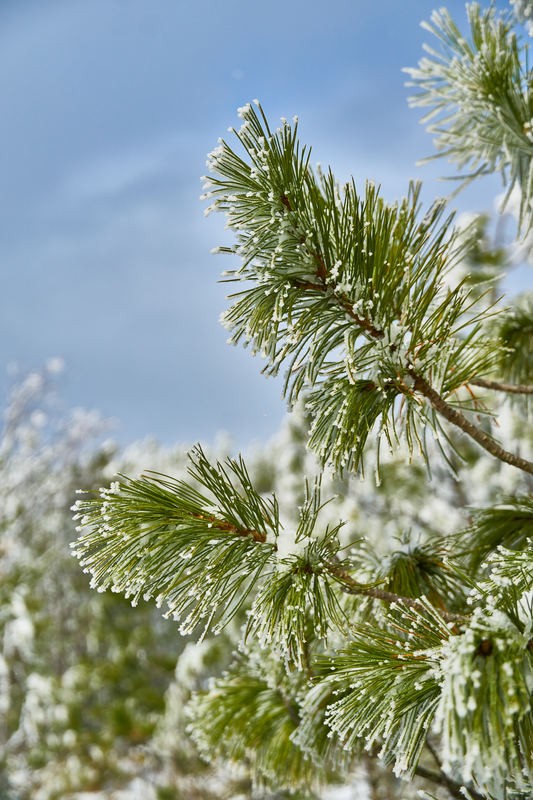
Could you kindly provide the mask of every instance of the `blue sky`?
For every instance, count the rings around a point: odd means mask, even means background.
[[[218,322],[226,290],[216,280],[229,261],[208,251],[224,239],[223,219],[204,217],[200,194],[206,154],[237,119],[236,108],[257,96],[272,119],[299,114],[301,137],[313,146],[312,162],[330,163],[340,178],[375,179],[389,198],[403,195],[410,177],[423,177],[428,201],[449,189],[436,179],[447,171],[444,161],[417,169],[416,160],[432,152],[431,140],[418,123],[419,113],[407,108],[404,67],[417,64],[427,34],[419,26],[435,6],[425,0],[328,0],[273,0],[267,5],[247,0],[2,0],[0,7],[0,213],[0,396],[6,396],[10,364],[25,370],[41,366],[50,356],[63,356],[68,367],[61,387],[66,403],[96,409],[118,421],[113,434],[124,443],[152,434],[164,442],[209,440],[225,429],[239,445],[274,434],[285,412],[280,382],[260,376],[261,363],[244,351],[226,346],[227,335]],[[459,208],[488,209],[498,185],[488,180],[459,196]],[[464,2],[446,4],[458,21],[464,19]]]

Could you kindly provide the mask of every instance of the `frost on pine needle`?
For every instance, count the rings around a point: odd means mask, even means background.
[[[306,797],[308,792],[318,788],[317,776],[312,761],[292,739],[299,726],[299,708],[295,699],[302,688],[302,675],[297,671],[286,673],[276,656],[264,651],[259,653],[243,648],[224,675],[212,682],[208,690],[197,694],[190,705],[190,731],[201,753],[211,758],[213,753],[238,765],[246,760],[250,766],[253,782],[258,790],[270,785],[287,790],[291,795],[302,789]]]
[[[421,122],[428,123],[428,131],[436,136],[434,141],[439,153],[467,171],[463,180],[498,171],[508,186],[507,198],[516,186],[521,194],[519,218],[519,228],[526,235],[533,223],[532,205],[533,183],[531,128],[531,100],[526,48],[519,46],[509,13],[497,11],[494,6],[482,11],[476,2],[466,6],[471,30],[469,40],[464,38],[447,10],[435,11],[424,27],[438,40],[439,48],[426,47],[427,53],[416,68],[405,69],[411,79],[408,85],[419,90],[411,99],[411,105],[431,108]],[[524,4],[520,4],[519,14],[524,11]]]
[[[336,560],[339,547],[338,536],[342,523],[317,533],[317,522],[321,509],[319,486],[315,485],[314,491],[307,490],[306,501],[300,509],[300,520],[294,534],[282,530],[277,539],[277,574],[271,575],[259,591],[252,605],[246,629],[246,636],[254,635],[262,646],[269,646],[289,667],[293,665],[303,670],[309,662],[309,645],[311,641],[327,641],[328,635],[333,631],[346,628],[347,620],[326,564]]]
[[[320,660],[322,680],[321,685],[329,690],[328,704],[325,713],[325,722],[345,750],[364,749],[371,751],[378,743],[381,749],[380,756],[386,763],[394,763],[397,774],[414,774],[424,743],[432,722],[439,695],[439,688],[434,672],[441,644],[450,636],[450,631],[444,621],[425,599],[421,597],[420,606],[415,610],[399,605],[390,607],[387,618],[391,629],[381,629],[374,624],[360,624],[356,626],[348,646],[339,650],[334,656]],[[309,695],[310,710],[303,707],[304,721],[314,703],[314,697]]]
[[[201,624],[205,631],[216,623],[215,630],[220,630],[237,612],[273,554],[274,545],[267,543],[267,537],[275,538],[279,523],[276,501],[264,501],[254,490],[243,462],[230,460],[225,464],[210,465],[200,447],[191,453],[190,476],[209,492],[207,496],[183,481],[152,474],[136,480],[122,478],[100,492],[96,499],[78,500],[75,507],[77,519],[81,522],[81,535],[73,547],[83,569],[92,575],[92,585],[101,590],[122,591],[135,604],[141,599],[154,598],[158,606],[167,605],[167,615],[181,622],[181,633],[189,633]]]
[[[371,751],[378,743],[381,748],[380,757],[387,763],[393,763],[395,773],[414,776],[428,733],[441,734],[443,769],[461,784],[473,784],[494,797],[502,797],[511,770],[516,791],[531,785],[531,697],[533,678],[529,634],[516,627],[506,614],[493,610],[478,611],[463,632],[444,621],[423,597],[418,608],[389,607],[387,629],[368,624],[358,625],[350,645],[332,657],[320,660],[322,676],[319,686],[309,694],[302,711],[303,731],[313,727],[309,715],[316,712],[317,698],[325,711],[324,720],[336,739],[350,752],[361,746]]]
[[[245,127],[237,132],[235,149],[224,140],[212,161],[211,194],[235,236],[234,254],[241,259],[241,267],[225,273],[229,282],[241,285],[228,298],[233,302],[221,318],[234,344],[241,343],[266,359],[265,374],[276,374],[285,367],[285,395],[292,406],[302,394],[314,423],[310,443],[323,464],[331,463],[336,468],[362,469],[365,444],[376,426],[383,432],[387,447],[393,451],[406,444],[410,454],[425,451],[424,429],[431,428],[438,439],[441,430],[432,410],[419,394],[428,383],[444,398],[452,398],[476,370],[489,371],[497,356],[498,346],[481,335],[481,321],[487,317],[487,305],[462,282],[451,289],[444,279],[469,246],[455,230],[443,200],[437,200],[421,217],[419,184],[411,184],[403,201],[388,204],[371,181],[360,193],[352,182],[340,188],[331,171],[314,173],[309,164],[309,149],[298,142],[297,127],[284,121],[280,130],[272,133],[261,107],[244,106],[240,111]]]
[[[85,572],[90,572],[92,588],[124,593],[135,606],[140,599],[154,598],[158,606],[167,605],[166,615],[180,622],[180,633],[187,634],[203,624],[205,634],[210,627],[217,634],[238,613],[250,594],[256,596],[248,613],[247,635],[255,636],[262,646],[273,646],[287,663],[302,666],[309,637],[309,625],[313,626],[313,638],[326,639],[330,627],[345,624],[344,616],[323,562],[336,557],[340,524],[316,536],[315,529],[321,506],[319,486],[308,492],[294,534],[281,528],[276,499],[264,499],[255,492],[243,461],[211,465],[199,448],[192,452],[190,474],[211,494],[212,500],[184,482],[153,474],[137,480],[122,479],[99,491],[97,499],[79,499],[74,508],[80,536],[73,549]],[[279,576],[267,580],[268,570],[275,566]]]
[[[478,613],[462,636],[451,637],[443,648],[438,673],[441,694],[436,712],[435,725],[442,738],[443,769],[466,783],[472,782],[490,796],[503,797],[511,775],[511,784],[515,792],[527,790],[531,785],[533,774],[531,739],[533,720],[531,705],[531,694],[533,690],[533,673],[528,636],[515,626],[503,612],[494,611],[487,613]]]

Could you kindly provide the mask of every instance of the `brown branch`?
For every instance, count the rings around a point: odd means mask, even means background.
[[[400,603],[408,607],[420,610],[425,610],[425,606],[419,599],[402,596],[375,586],[369,586],[361,584],[354,580],[348,572],[335,564],[327,563],[325,566],[330,574],[341,582],[343,590],[349,594],[364,596],[383,601],[389,604],[396,603]],[[439,609],[439,613],[445,621],[451,622],[464,623],[468,621],[469,617]]]
[[[479,378],[468,382],[472,385],[503,392],[517,394],[533,394],[533,386],[526,384],[512,384]]]
[[[280,198],[281,202],[285,208],[289,211],[292,211],[293,209],[289,199],[285,193],[283,193]]]
[[[355,321],[358,326],[365,330],[374,338],[379,339],[383,339],[385,334],[382,330],[377,328],[368,320],[356,314],[353,310],[353,305],[347,298],[335,294],[334,296],[342,306],[345,312],[349,316]]]
[[[445,787],[449,792],[452,797],[458,800],[464,800],[465,796],[462,790],[462,785],[457,783],[451,779],[443,772],[436,773],[418,764],[415,770],[416,775],[437,784]],[[486,800],[483,796],[470,787],[467,787],[470,794],[473,800]]]
[[[433,388],[424,378],[412,368],[407,370],[409,374],[414,380],[414,390],[418,391],[428,399],[437,412],[468,435],[490,454],[502,461],[533,475],[533,463],[502,448],[491,436],[475,425],[460,412],[448,404]],[[333,296],[348,316],[352,318],[356,324],[372,338],[379,339],[384,338],[384,332],[373,325],[371,321],[354,312],[353,305],[347,297],[334,292]],[[292,280],[293,285],[304,290],[326,293],[328,287],[325,280],[326,266],[322,255],[318,252],[314,252],[313,256],[317,263],[317,276],[319,282]],[[505,391],[515,391],[508,388],[509,384],[500,384],[490,381],[476,380],[472,384]],[[527,393],[533,393],[533,387],[520,386],[521,389],[527,389]],[[404,391],[399,385],[400,391]]]
[[[280,697],[282,703],[286,710],[289,717],[296,728],[300,725],[301,721],[297,708],[296,704],[294,703],[278,688],[275,693]]]
[[[533,463],[505,450],[488,434],[468,420],[461,412],[451,406],[431,387],[427,381],[411,368],[407,370],[414,381],[413,389],[427,398],[431,404],[443,417],[466,433],[488,452],[500,460],[518,468],[533,475]]]
[[[222,531],[231,533],[237,536],[244,537],[248,536],[252,538],[257,542],[262,543],[266,543],[266,535],[262,532],[252,529],[240,528],[225,520],[222,520],[210,514],[192,513],[190,515],[192,518],[204,521],[213,526],[213,528]]]
[[[433,758],[439,769],[442,770],[442,765],[437,752],[435,748],[428,737],[425,742],[425,746]]]
[[[360,328],[376,339],[382,339],[385,335],[383,331],[376,327],[367,319],[356,314],[353,310],[353,305],[348,298],[334,292],[333,296],[337,302],[341,305],[346,314],[351,317]],[[315,283],[311,281],[304,281],[292,278],[291,283],[292,285],[305,291],[315,291],[324,294],[326,293],[327,287],[325,283]],[[319,271],[324,263],[322,260],[318,263]],[[316,252],[313,256],[317,257]]]
[[[324,256],[319,249],[309,251],[316,264],[316,276],[319,282],[318,284],[311,281],[304,281],[296,279],[291,280],[292,285],[307,291],[315,291],[325,294],[328,288],[327,279],[329,270]],[[367,319],[356,314],[353,310],[353,304],[344,296],[334,293],[335,298],[340,304],[344,310],[356,323],[363,330],[364,330],[373,337],[380,339],[384,337],[384,332],[377,328]],[[281,202],[288,212],[292,212],[294,209],[287,195],[283,193],[280,198]],[[305,242],[305,238],[301,238],[301,243]]]

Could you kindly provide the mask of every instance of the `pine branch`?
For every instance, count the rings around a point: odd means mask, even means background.
[[[430,400],[433,407],[446,419],[459,428],[493,456],[526,472],[533,475],[533,463],[505,450],[488,434],[475,425],[460,412],[448,404],[430,385],[426,380],[411,367],[407,366],[407,372],[414,381],[412,389],[419,392]],[[347,298],[335,293],[334,298],[342,307],[346,314],[354,320],[359,329],[363,331],[372,338],[380,340],[384,338],[385,332],[375,327],[369,320],[362,318],[353,311],[352,305]],[[533,386],[502,384],[492,381],[474,378],[469,380],[470,384],[492,389],[523,394],[533,394]],[[295,282],[300,288],[310,291],[328,292],[328,288],[325,283],[319,284],[308,282]],[[410,391],[410,387],[400,383],[399,389],[402,393]],[[377,388],[376,384],[369,383],[369,387]],[[394,352],[394,344],[390,347]]]
[[[469,421],[462,413],[448,404],[429,384],[424,378],[413,370],[409,369],[409,373],[414,381],[414,390],[419,392],[429,400],[431,404],[443,417],[466,433],[484,449],[498,459],[533,475],[533,463],[505,450],[489,435]]]
[[[487,557],[495,553],[502,547],[509,551],[519,551],[527,549],[529,540],[533,540],[533,496],[512,496],[500,504],[476,512],[469,527],[449,538],[448,546],[454,557],[466,561],[470,575],[475,575]]]
[[[430,400],[433,407],[447,420],[458,427],[492,455],[501,460],[533,475],[533,463],[505,450],[492,437],[476,426],[460,412],[451,406],[431,387],[427,381],[412,368],[408,366],[407,371],[413,380],[413,390],[418,391]],[[383,339],[385,335],[384,331],[377,328],[369,321],[354,313],[352,306],[347,298],[335,294],[335,300],[339,302],[346,314],[352,318],[360,329],[375,339]],[[468,383],[496,390],[521,394],[533,394],[533,386],[504,384],[479,378],[473,378]],[[320,284],[300,282],[300,287],[305,290],[326,292],[328,288],[325,283]],[[400,390],[404,392],[410,388],[404,385],[400,385]]]
[[[493,456],[526,472],[533,474],[533,463],[505,450],[488,434],[475,425],[460,412],[448,404],[429,384],[425,379],[408,365],[407,372],[414,381],[412,389],[419,392],[430,400],[433,407],[446,419],[459,428]],[[342,307],[346,314],[352,318],[360,329],[373,338],[379,340],[384,338],[385,332],[375,327],[369,320],[362,318],[353,311],[352,305],[347,298],[335,293],[334,298]],[[533,386],[501,384],[497,382],[473,378],[468,383],[502,391],[524,394],[533,394]],[[325,283],[318,284],[301,282],[297,284],[304,290],[325,292],[329,289]],[[399,388],[403,392],[409,391],[409,387],[401,384]]]
[[[529,636],[524,634],[523,625],[516,626],[507,614],[491,609],[489,597],[488,604],[476,609],[469,627],[459,636],[450,636],[443,645],[439,658],[440,697],[435,715],[434,731],[442,735],[442,749],[443,771],[453,775],[460,768],[463,781],[471,781],[489,796],[502,797],[512,788],[519,794],[531,788],[533,773],[532,743],[533,725],[530,680],[533,663],[529,646]]]
[[[242,459],[211,464],[198,446],[190,454],[189,474],[207,493],[202,495],[193,485],[152,472],[138,480],[123,478],[91,500],[79,500],[75,507],[80,535],[74,550],[86,572],[92,573],[91,585],[103,591],[108,587],[134,599],[155,597],[158,607],[164,603],[169,607],[168,615],[181,622],[180,633],[190,633],[205,619],[204,635],[211,628],[216,634],[247,604],[246,638],[252,637],[275,649],[281,661],[291,668],[306,669],[309,643],[326,640],[333,629],[346,629],[346,617],[324,563],[336,556],[339,548],[338,533],[343,523],[317,531],[319,515],[323,507],[318,480],[311,489],[307,484],[305,500],[298,510],[299,520],[294,531],[282,529],[276,497],[263,498],[255,489]]]
[[[533,386],[524,384],[513,384],[505,383],[479,378],[470,381],[470,385],[475,385],[480,387],[503,392],[515,394],[527,394],[525,395],[533,394]]]
[[[455,447],[439,421],[439,416],[454,424],[495,457],[531,473],[532,463],[507,451],[447,400],[481,375],[494,373],[500,362],[501,341],[489,339],[485,327],[487,309],[479,292],[464,282],[451,290],[442,282],[445,274],[468,249],[468,238],[451,229],[452,216],[442,220],[445,206],[440,200],[419,220],[419,185],[412,184],[401,204],[386,204],[370,182],[361,198],[352,181],[341,190],[331,172],[314,175],[309,166],[309,150],[297,142],[297,125],[285,124],[272,134],[260,105],[257,112],[249,105],[239,110],[244,122],[237,135],[251,164],[237,155],[223,140],[208,161],[216,176],[207,179],[214,208],[225,212],[238,241],[233,251],[244,259],[241,269],[227,273],[232,281],[254,283],[231,296],[234,302],[224,315],[224,322],[232,332],[232,341],[249,343],[268,360],[264,371],[276,375],[282,363],[288,363],[284,393],[292,404],[303,391],[312,420],[309,443],[323,462],[362,470],[365,445],[371,432],[384,436],[391,451],[403,441],[426,456],[425,433],[429,429]],[[480,410],[480,403],[472,393],[469,401],[461,400],[463,408]]]
[[[371,623],[355,625],[349,642],[334,655],[317,658],[316,665],[320,680],[302,707],[303,720],[315,710],[316,700],[329,694],[324,719],[346,750],[363,745],[371,753],[375,745],[380,747],[379,757],[386,763],[395,763],[395,774],[414,775],[439,699],[439,688],[435,670],[438,663],[440,649],[451,635],[449,627],[430,605],[422,601],[417,609],[401,605],[388,608],[384,627]]]
[[[280,530],[278,507],[274,497],[266,501],[254,489],[243,461],[230,459],[224,464],[210,464],[201,448],[197,447],[190,454],[189,476],[208,494],[183,481],[152,473],[137,480],[122,478],[92,498],[79,500],[74,507],[80,535],[73,551],[86,571],[92,574],[91,585],[101,591],[110,588],[131,598],[133,603],[154,597],[158,606],[168,605],[168,615],[181,622],[181,633],[191,633],[202,620],[206,631],[216,619],[215,632],[228,624],[243,605],[270,561],[275,558],[276,540]]]
[[[468,3],[467,10],[470,26],[470,39],[465,38],[446,9],[433,12],[430,23],[423,26],[439,41],[440,51],[426,46],[427,56],[420,60],[418,67],[405,70],[413,80],[408,84],[420,90],[410,101],[412,106],[427,106],[431,109],[421,122],[429,122],[428,131],[434,134],[438,154],[471,171],[462,178],[464,183],[480,175],[499,171],[508,187],[506,201],[514,186],[518,186],[521,192],[519,226],[526,234],[532,225],[533,171],[531,165],[533,150],[531,120],[531,88],[527,65],[527,45],[520,47],[511,25],[511,14],[498,12],[494,6],[482,10],[478,3]]]
[[[448,404],[430,385],[426,380],[411,367],[407,366],[407,372],[414,381],[412,389],[419,392],[431,401],[432,405],[442,416],[469,436],[488,452],[500,460],[533,475],[533,463],[505,450],[488,434],[468,420],[462,413]],[[340,304],[347,315],[351,317],[359,328],[374,339],[383,339],[385,335],[384,331],[377,328],[369,321],[354,313],[352,306],[345,296],[334,294],[335,300]],[[533,394],[533,386],[502,384],[492,381],[473,378],[468,383],[488,388],[523,394]],[[325,284],[307,283],[302,282],[298,284],[304,290],[325,292],[329,289]],[[400,384],[399,388],[401,392],[409,392],[410,387]]]
[[[458,800],[465,800],[464,786],[455,782],[451,779],[442,771],[438,773],[432,771],[419,764],[414,771],[414,774],[439,786],[446,788],[452,797]],[[468,790],[472,800],[486,800],[486,796],[480,794],[470,787]]]
[[[427,604],[423,599],[402,596],[396,593],[382,589],[377,586],[371,586],[360,583],[353,579],[349,573],[340,565],[336,565],[328,562],[325,566],[333,577],[341,583],[344,592],[359,596],[363,596],[382,601],[390,605],[400,605],[417,610],[424,610]],[[449,612],[445,609],[439,609],[439,613],[445,621],[456,623],[463,623],[468,622],[469,617],[464,615]]]
[[[225,674],[214,682],[208,691],[197,693],[189,704],[190,732],[201,752],[209,761],[215,756],[221,756],[234,762],[248,764],[254,781],[294,791],[298,788],[309,790],[318,784],[320,776],[315,765],[294,740],[300,721],[299,707],[294,699],[302,689],[302,677],[298,672],[286,673],[275,657],[264,651],[260,653],[244,649]]]
[[[421,597],[418,606],[407,606],[404,602],[390,605],[382,622],[355,624],[350,643],[334,655],[317,659],[320,681],[302,708],[303,719],[313,712],[317,701],[327,697],[325,720],[344,747],[351,748],[363,740],[368,751],[375,745],[381,745],[380,757],[387,763],[394,762],[396,774],[415,775],[430,727],[442,736],[442,772],[448,776],[460,773],[467,785],[473,783],[489,796],[500,796],[511,787],[520,791],[531,786],[533,718],[530,699],[530,678],[533,664],[528,635],[507,614],[479,606],[461,633]]]

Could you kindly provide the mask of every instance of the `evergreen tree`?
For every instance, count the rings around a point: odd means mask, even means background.
[[[185,633],[205,638],[225,630],[235,634],[237,650],[226,672],[194,696],[189,708],[191,732],[203,754],[248,766],[258,793],[277,792],[315,798],[322,784],[347,782],[360,770],[371,797],[450,797],[474,800],[525,800],[533,795],[533,557],[532,438],[527,401],[533,390],[531,352],[533,309],[530,295],[510,308],[499,299],[498,283],[505,254],[485,244],[483,220],[459,227],[442,199],[421,214],[419,184],[412,183],[401,202],[386,203],[374,183],[338,185],[331,170],[311,170],[309,149],[299,143],[297,118],[273,130],[258,102],[239,109],[242,124],[231,143],[221,139],[210,157],[206,191],[213,210],[224,212],[236,244],[219,249],[242,262],[224,276],[235,288],[223,318],[232,339],[264,357],[266,375],[285,369],[285,393],[291,408],[296,408],[317,468],[299,448],[300,486],[280,494],[273,475],[253,478],[242,457],[211,460],[199,445],[189,453],[188,479],[148,472],[138,478],[123,477],[75,504],[80,536],[74,550],[96,587],[156,601]],[[433,14],[428,30],[440,41],[409,74],[416,91],[412,104],[425,106],[438,151],[459,165],[464,180],[499,171],[507,186],[506,203],[518,200],[518,234],[526,243],[533,227],[532,76],[512,13],[467,6],[470,32],[466,39],[445,9]],[[530,4],[514,4],[526,22]]]

